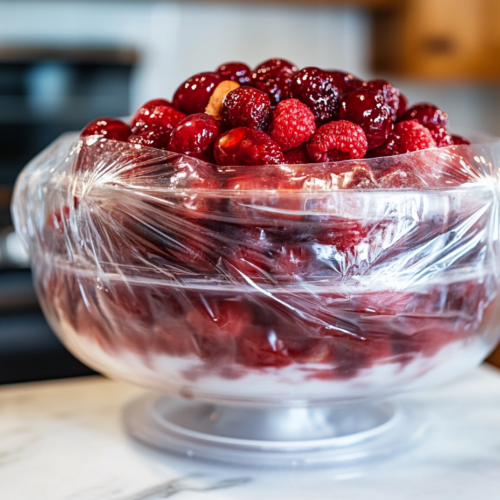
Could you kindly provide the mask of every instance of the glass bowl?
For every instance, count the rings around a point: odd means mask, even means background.
[[[412,412],[386,400],[394,395],[448,381],[480,363],[499,340],[499,297],[497,143],[431,149],[394,157],[347,161],[328,164],[221,168],[181,155],[93,137],[80,141],[74,133],[63,136],[27,166],[17,182],[12,210],[17,230],[29,250],[37,293],[48,321],[67,347],[79,358],[99,372],[161,392],[132,403],[123,414],[130,434],[148,443],[188,455],[250,465],[308,465],[339,462],[389,453],[422,435],[423,423]]]

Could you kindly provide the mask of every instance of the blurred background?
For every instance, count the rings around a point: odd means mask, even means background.
[[[170,98],[179,84],[194,73],[213,70],[224,61],[241,60],[253,66],[273,56],[288,59],[300,67],[311,66],[347,70],[362,78],[384,77],[400,87],[412,103],[425,100],[435,103],[449,114],[453,130],[471,129],[500,136],[500,0],[282,0],[274,2],[245,0],[209,1],[44,1],[0,1],[0,383],[5,383],[82,375],[91,372],[68,353],[51,332],[38,306],[32,286],[28,261],[12,229],[9,207],[13,183],[24,165],[64,131],[81,129],[89,121],[100,116],[125,116],[146,100],[157,97]],[[500,350],[489,359],[500,364]]]

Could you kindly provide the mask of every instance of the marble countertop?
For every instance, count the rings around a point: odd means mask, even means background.
[[[427,436],[416,448],[386,460],[354,468],[281,471],[262,471],[210,464],[167,455],[147,448],[127,438],[120,426],[120,412],[124,404],[144,392],[132,386],[98,377],[0,387],[0,498],[8,500],[150,500],[177,497],[181,500],[251,500],[309,499],[320,500],[411,500],[497,498],[500,490],[500,370],[483,365],[454,383],[427,391],[406,396],[425,410],[430,426]]]

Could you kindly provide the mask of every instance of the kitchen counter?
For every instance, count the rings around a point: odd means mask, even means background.
[[[18,500],[151,500],[178,496],[180,500],[279,499],[397,500],[497,498],[500,486],[500,370],[484,365],[454,383],[416,394],[405,396],[424,410],[430,427],[427,435],[416,447],[395,457],[362,466],[346,468],[284,471],[263,471],[204,463],[151,450],[127,438],[121,429],[120,414],[123,404],[145,392],[138,388],[99,377],[6,386],[0,388],[0,499]]]

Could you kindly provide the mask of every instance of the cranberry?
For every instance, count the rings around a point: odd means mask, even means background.
[[[235,165],[260,165],[279,164],[286,163],[282,150],[268,135],[263,132],[244,127],[240,127],[231,130],[219,137],[216,141],[214,149],[215,158],[218,165],[224,166]]]
[[[157,105],[149,111],[149,114],[143,114],[141,118],[135,122],[135,127],[131,130],[135,134],[149,130],[161,129],[166,133],[170,133],[186,116],[185,114],[169,106],[161,105]]]
[[[240,87],[229,92],[224,100],[222,110],[222,122],[225,129],[240,127],[246,127],[261,130],[267,128],[271,114],[271,101],[266,93],[254,88],[248,87]]]
[[[89,123],[81,132],[80,136],[83,137],[97,135],[113,140],[122,141],[126,141],[131,132],[130,128],[127,124],[120,120],[112,118],[99,118]]]
[[[141,132],[138,132],[129,136],[128,141],[130,143],[148,147],[151,147],[160,149],[167,150],[168,143],[170,136],[171,131],[161,127],[157,127],[148,130],[148,129]]]
[[[251,72],[250,68],[246,64],[239,62],[230,62],[219,66],[216,71],[220,76],[222,80],[230,80],[238,82],[241,85],[247,84],[250,82]]]
[[[294,148],[284,152],[285,159],[288,164],[306,164],[312,161],[307,152],[306,144],[295,148]]]
[[[352,74],[337,70],[328,70],[327,72],[332,76],[334,84],[342,95],[356,90],[362,86],[363,82],[362,80],[352,75]]]
[[[282,101],[278,104],[273,117],[271,128],[271,136],[282,149],[284,151],[297,147],[308,141],[316,129],[315,120],[314,116],[309,107],[296,99],[287,99]]]
[[[400,101],[400,96],[401,94],[399,89],[395,87],[389,82],[381,79],[371,80],[363,84],[363,87],[373,90],[383,97],[384,100],[391,110],[392,119],[396,120],[398,116]]]
[[[321,127],[315,132],[307,146],[307,151],[310,157],[317,163],[358,158],[363,158],[366,153],[367,147],[367,140],[364,132],[362,128],[355,124],[341,119],[340,121],[327,123]]]
[[[212,94],[217,86],[221,81],[221,77],[216,73],[207,72],[194,75],[183,83],[176,91],[173,99],[173,103],[176,108],[187,114],[200,113],[204,112]]]
[[[136,111],[132,117],[130,122],[132,128],[136,126],[136,122],[140,121],[144,116],[149,116],[150,112],[157,106],[168,106],[172,107],[172,103],[165,99],[154,99],[149,101],[144,104]]]
[[[372,90],[363,88],[352,92],[346,95],[342,99],[339,114],[339,120],[347,120],[357,124],[364,130],[368,144],[368,149],[374,148],[382,144],[388,137],[392,127],[391,109],[385,103],[384,98]]]
[[[430,131],[431,135],[435,142],[437,147],[445,147],[449,146],[454,145],[453,137],[448,133],[446,128],[442,126],[433,124],[431,125],[427,125],[427,129]]]
[[[169,150],[202,159],[202,155],[208,150],[212,148],[216,138],[220,133],[220,127],[219,122],[209,115],[202,113],[190,115],[180,122],[171,134],[168,146]]]
[[[323,124],[336,118],[338,114],[339,104],[339,92],[334,82],[334,78],[328,73],[316,67],[307,67],[297,72],[293,75],[289,89],[289,96],[297,99],[307,105],[312,111],[318,125]]]
[[[214,298],[209,295],[200,295],[199,299],[193,301],[194,308],[188,313],[187,318],[188,323],[194,328],[197,333],[203,336],[218,340],[230,340],[241,335],[244,331],[252,322],[252,314],[250,309],[243,303],[235,300]]]
[[[436,125],[447,128],[448,124],[448,115],[432,104],[425,103],[421,103],[413,106],[408,109],[401,118],[401,121],[413,120],[413,119],[417,120],[420,124],[425,126],[430,125]]]
[[[250,84],[254,87],[265,92],[270,96],[272,104],[275,105],[286,97],[293,73],[298,69],[293,64],[283,59],[270,59],[257,66],[252,74]]]

